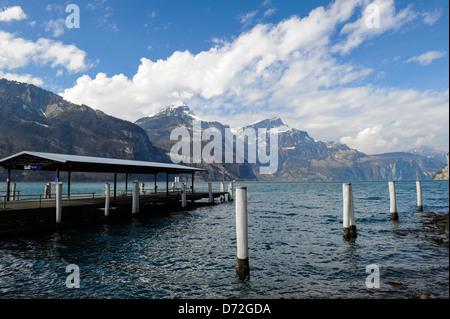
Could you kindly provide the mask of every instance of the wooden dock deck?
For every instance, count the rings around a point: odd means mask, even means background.
[[[54,197],[49,199],[39,198],[15,200],[6,202],[0,200],[0,235],[13,235],[18,233],[78,224],[86,224],[96,222],[105,222],[119,218],[144,215],[157,215],[162,213],[166,214],[178,210],[187,210],[200,205],[211,205],[219,201],[209,202],[209,192],[201,192],[187,193],[186,196],[187,207],[182,207],[181,203],[182,195],[180,191],[171,191],[169,192],[162,192],[139,195],[139,213],[132,215],[132,196],[117,196],[115,200],[110,196],[110,207],[108,216],[105,215],[105,195],[100,195],[63,197],[61,202],[62,206],[62,221],[58,224],[55,217],[56,213],[56,200]],[[213,199],[221,198],[225,200],[229,192],[212,192]]]
[[[56,202],[55,198],[33,198],[31,199],[26,199],[7,201],[0,201],[0,212],[5,211],[17,211],[24,210],[45,209],[52,208],[56,209]],[[96,206],[105,204],[105,196],[93,194],[92,196],[78,196],[75,194],[70,197],[62,197],[62,207],[75,206],[85,206],[92,205]],[[173,203],[181,200],[181,192],[179,191],[165,193],[165,192],[152,193],[143,195],[139,194],[139,203]],[[131,205],[132,195],[125,196],[118,196],[115,200],[111,197],[111,207],[117,205],[121,206],[126,205]],[[186,193],[187,201],[196,201],[209,198],[209,192],[196,192],[194,193]],[[213,192],[213,198],[219,198],[228,195],[228,192]]]

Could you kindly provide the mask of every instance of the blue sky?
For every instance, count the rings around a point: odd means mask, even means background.
[[[168,105],[184,102],[201,118],[220,121],[235,127],[253,123],[264,118],[279,117],[288,125],[308,132],[313,138],[341,142],[368,154],[406,150],[422,145],[429,145],[448,150],[449,138],[448,116],[449,110],[449,42],[448,0],[424,1],[362,0],[328,1],[289,1],[285,0],[233,1],[206,0],[184,1],[130,1],[108,0],[58,1],[16,1],[0,0],[0,77],[32,83],[56,93],[75,103],[88,105],[111,115],[132,121],[151,114]],[[80,28],[67,28],[66,23],[66,6],[74,3],[80,8]],[[374,16],[378,18],[379,26],[374,25]]]

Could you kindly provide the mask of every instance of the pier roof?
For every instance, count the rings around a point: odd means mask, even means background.
[[[26,151],[23,151],[0,160],[0,165],[6,169],[19,170],[32,170],[53,171],[58,170],[63,171],[80,172],[123,173],[146,174],[166,173],[175,174],[193,174],[196,172],[205,171],[204,169],[175,164],[144,161],[128,160],[86,156]]]

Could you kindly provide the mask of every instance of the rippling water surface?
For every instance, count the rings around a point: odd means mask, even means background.
[[[422,294],[429,294],[435,298],[449,298],[449,263],[448,246],[437,246],[420,237],[424,213],[417,213],[415,182],[396,182],[399,222],[389,221],[389,194],[387,182],[353,182],[353,192],[358,238],[349,242],[342,239],[342,183],[323,182],[239,182],[234,185],[248,187],[250,281],[241,282],[235,277],[236,253],[234,203],[226,203],[173,213],[163,217],[141,217],[104,224],[0,239],[0,298],[282,298],[417,298]],[[449,213],[449,181],[423,181],[423,200],[425,212]],[[80,289],[66,288],[66,267],[75,263],[80,269]],[[380,288],[366,288],[366,265],[377,264],[380,271]],[[101,192],[102,183],[83,184],[72,185],[72,190]],[[30,183],[17,185],[22,192],[42,191],[43,186]],[[206,183],[197,185],[206,189]]]

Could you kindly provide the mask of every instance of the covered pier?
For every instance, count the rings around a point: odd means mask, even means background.
[[[213,203],[215,198],[220,197],[223,201],[226,193],[230,201],[230,191],[226,192],[221,188],[221,192],[211,192],[211,184],[208,192],[194,192],[195,172],[206,171],[203,169],[174,164],[84,156],[37,152],[23,151],[0,160],[0,166],[8,171],[6,196],[0,196],[0,232],[21,228],[54,225],[56,212],[56,224],[61,224],[61,219],[67,223],[78,222],[82,219],[91,220],[106,220],[110,210],[114,216],[128,216],[136,204],[135,197],[137,197],[137,206],[141,205],[141,210],[153,212],[157,210],[167,211],[164,205],[154,205],[157,204],[174,204],[170,210],[180,206],[175,204],[182,202],[182,207],[186,207],[186,201],[194,202],[201,199],[209,199],[208,203]],[[67,172],[67,196],[51,198],[40,195],[33,198],[20,197],[20,200],[11,200],[11,174],[13,170],[55,171],[55,181],[59,182],[60,172]],[[110,173],[114,175],[114,185],[109,194],[109,185],[107,182],[108,193],[86,195],[70,194],[71,172]],[[124,174],[127,186],[129,174],[154,175],[154,188],[138,189],[138,196],[133,186],[133,196],[128,196],[127,191],[123,194],[118,192],[117,185],[117,174]],[[175,176],[177,181],[183,173],[191,177],[190,190],[186,190],[187,183],[181,188],[169,188],[169,175]],[[166,189],[158,192],[157,185],[158,174],[165,174]],[[137,186],[138,182],[134,181],[133,185]]]
[[[126,181],[125,185],[128,185],[128,174],[139,174],[154,175],[155,187],[156,188],[157,174],[161,173],[166,174],[166,193],[169,194],[169,175],[176,175],[187,174],[191,175],[191,192],[194,193],[194,178],[196,172],[206,171],[202,169],[175,164],[130,160],[116,159],[74,155],[23,151],[0,160],[0,165],[8,171],[7,184],[7,189],[6,200],[10,201],[11,170],[20,170],[55,171],[55,181],[59,181],[60,172],[66,171],[68,175],[67,187],[69,196],[70,194],[71,172],[114,173],[114,183],[113,196],[115,200],[117,196],[117,174],[122,173],[126,175]]]

